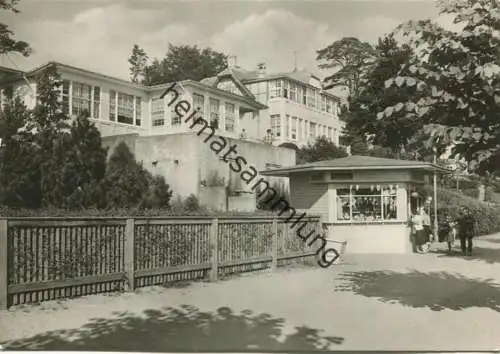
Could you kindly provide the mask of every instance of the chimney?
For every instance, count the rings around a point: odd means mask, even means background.
[[[266,76],[267,72],[266,71],[266,64],[263,62],[259,63],[258,62],[257,67],[258,77],[260,78]]]
[[[234,56],[228,56],[228,68],[231,69],[237,66],[237,57],[233,55]]]

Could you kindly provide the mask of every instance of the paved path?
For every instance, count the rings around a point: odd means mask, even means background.
[[[475,256],[468,259],[436,253],[424,255],[346,256],[344,263],[331,269],[299,268],[270,273],[249,275],[217,283],[196,283],[181,289],[147,288],[132,294],[97,296],[14,309],[0,313],[0,343],[15,340],[13,347],[74,350],[147,351],[151,352],[189,350],[311,350],[323,348],[353,350],[490,350],[500,347],[500,234],[478,239]]]

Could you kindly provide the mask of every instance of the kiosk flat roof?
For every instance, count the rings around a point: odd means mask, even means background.
[[[304,164],[288,167],[260,171],[259,174],[266,176],[288,176],[293,173],[297,173],[319,171],[328,171],[377,170],[399,170],[403,169],[410,170],[438,171],[451,174],[452,170],[427,162],[408,160],[403,160],[364,156],[353,155],[347,157]]]

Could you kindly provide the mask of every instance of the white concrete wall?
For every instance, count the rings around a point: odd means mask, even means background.
[[[361,224],[334,224],[330,223],[328,226],[328,239],[338,241],[347,241],[346,254],[353,254],[357,253],[364,254],[400,254],[411,253],[412,249],[410,239],[410,230],[406,223],[383,223]]]

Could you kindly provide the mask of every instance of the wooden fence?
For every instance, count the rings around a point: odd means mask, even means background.
[[[309,261],[316,251],[295,234],[298,227],[284,218],[274,217],[166,217],[161,218],[18,218],[0,219],[0,308],[21,304],[124,290],[132,291],[136,288],[182,281],[207,279],[214,281],[225,275],[269,268],[275,269],[292,261]],[[307,224],[301,232],[305,235],[313,229],[319,233],[321,229],[320,217],[309,216],[300,221]]]

